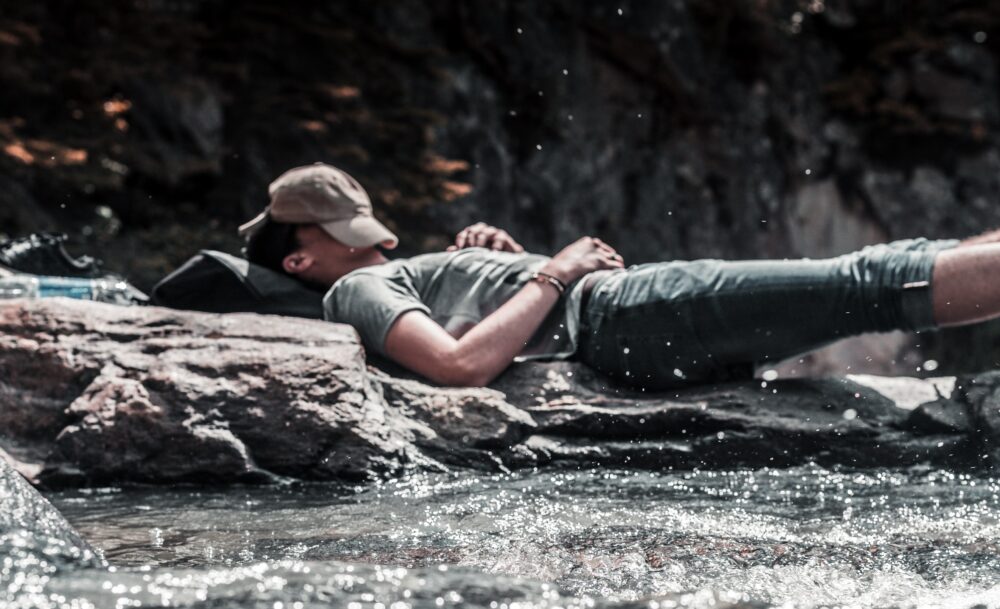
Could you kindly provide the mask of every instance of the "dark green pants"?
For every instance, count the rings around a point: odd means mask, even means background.
[[[936,252],[958,244],[953,240],[913,239],[866,247],[859,251],[829,259],[723,261],[717,259],[641,264],[599,280],[581,314],[579,359],[615,379],[640,388],[663,389],[693,383],[750,378],[756,366],[806,352],[845,337],[864,333],[897,330],[919,331],[934,328],[930,284]]]

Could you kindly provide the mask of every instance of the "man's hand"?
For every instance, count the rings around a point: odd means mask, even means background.
[[[480,222],[463,229],[456,237],[455,244],[448,247],[446,251],[454,251],[470,247],[482,247],[498,251],[505,251],[517,253],[524,252],[524,248],[518,243],[504,230]]]
[[[610,246],[599,239],[592,237],[583,237],[563,249],[550,260],[542,270],[558,278],[568,285],[577,279],[593,271],[624,268],[623,258]]]

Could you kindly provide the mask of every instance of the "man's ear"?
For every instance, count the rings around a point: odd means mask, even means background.
[[[282,261],[282,266],[285,272],[291,275],[298,275],[309,269],[314,264],[315,259],[307,253],[300,251],[296,251],[286,256]]]

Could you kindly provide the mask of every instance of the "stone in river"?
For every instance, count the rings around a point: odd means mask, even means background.
[[[784,467],[812,462],[863,467],[932,463],[955,467],[981,465],[983,451],[1000,433],[984,396],[986,381],[973,392],[957,389],[953,398],[940,396],[919,379],[840,378],[733,383],[657,393],[635,392],[612,384],[583,365],[572,361],[515,365],[489,388],[444,388],[371,367],[352,327],[321,321],[249,314],[220,315],[55,299],[0,303],[0,443],[22,472],[45,484],[265,482],[279,478],[357,481],[396,475],[405,471],[468,468],[499,471],[533,466],[669,468]],[[937,399],[934,423],[912,424],[932,407],[897,403],[898,396],[929,395]],[[967,412],[979,412],[976,425],[955,424]],[[988,465],[1000,456],[988,451]]]
[[[0,563],[0,575],[5,571],[18,574],[0,589],[0,605],[4,605],[5,594],[8,601],[26,588],[41,584],[48,576],[63,568],[85,566],[97,567],[102,565],[92,548],[86,543],[55,508],[22,478],[0,454],[0,557],[5,557]]]

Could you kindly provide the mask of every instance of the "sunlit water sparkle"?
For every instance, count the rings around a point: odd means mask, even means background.
[[[305,607],[335,604],[349,609],[464,606],[492,608],[623,605],[644,607],[758,605],[890,607],[1000,607],[1000,479],[928,469],[833,471],[813,466],[783,470],[666,472],[610,471],[540,471],[503,475],[420,475],[358,488],[316,484],[218,490],[192,488],[66,491],[49,497],[84,537],[100,549],[116,572],[63,571],[36,587],[40,594],[97,601],[114,598],[117,606]]]

